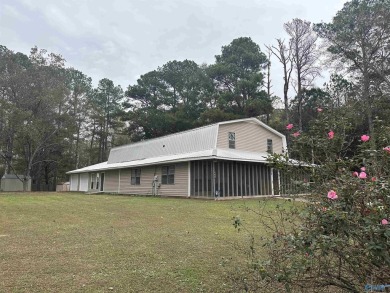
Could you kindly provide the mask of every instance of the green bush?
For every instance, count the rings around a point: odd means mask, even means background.
[[[366,285],[379,285],[390,284],[390,147],[390,129],[377,123],[377,137],[374,141],[363,133],[354,137],[347,135],[345,129],[346,121],[332,122],[332,133],[329,135],[329,118],[325,116],[311,127],[311,131],[293,136],[292,141],[294,150],[289,152],[309,154],[312,162],[310,192],[306,198],[305,206],[285,208],[282,203],[274,212],[273,216],[278,215],[269,225],[270,215],[257,211],[262,228],[268,229],[272,236],[267,239],[258,239],[254,236],[250,251],[250,271],[245,278],[249,292],[257,286],[272,286],[289,291],[315,292],[327,290],[335,291],[364,292]],[[293,173],[296,166],[285,163],[292,161],[286,156],[273,156],[269,162],[285,173]],[[258,246],[264,246],[266,253],[258,254]],[[290,133],[297,133],[292,128]]]

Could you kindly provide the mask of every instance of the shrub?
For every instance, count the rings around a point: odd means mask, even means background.
[[[246,279],[256,280],[262,284],[277,287],[282,285],[286,291],[314,292],[330,288],[352,292],[362,292],[367,284],[372,285],[388,284],[390,279],[390,165],[389,128],[378,124],[378,136],[373,143],[370,137],[363,133],[358,137],[351,137],[345,134],[345,122],[332,125],[332,129],[319,129],[329,127],[329,121],[325,117],[311,128],[311,132],[303,133],[293,138],[294,152],[311,154],[312,162],[316,163],[311,169],[311,179],[314,183],[310,185],[310,193],[305,199],[308,203],[303,207],[285,208],[282,203],[272,216],[279,215],[272,225],[267,222],[271,215],[257,211],[262,226],[269,230],[273,236],[267,239],[252,239],[250,265],[251,270]],[[296,166],[285,163],[291,161],[287,156],[274,156],[269,160],[272,165],[286,173],[292,173]],[[262,245],[266,250],[266,255],[257,253],[256,247]],[[351,152],[351,145],[356,145],[355,150]]]

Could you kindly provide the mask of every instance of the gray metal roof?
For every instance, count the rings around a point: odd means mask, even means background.
[[[111,150],[108,160],[108,164],[127,162],[155,157],[188,153],[212,149],[216,148],[219,125],[241,122],[243,121],[254,122],[282,138],[283,144],[283,148],[286,149],[286,141],[285,136],[259,120],[255,118],[246,118],[244,119],[234,120],[222,122],[190,130],[169,135],[158,138],[143,141],[118,147],[111,149]]]
[[[247,161],[262,162],[266,162],[267,153],[259,153],[227,149],[217,149],[217,140],[219,125],[240,122],[244,121],[257,123],[282,138],[283,144],[283,148],[286,149],[286,140],[285,136],[262,122],[255,118],[240,119],[222,122],[158,138],[143,141],[114,148],[111,151],[107,162],[102,163],[67,172],[67,174],[90,172],[105,170],[125,168],[150,165],[162,163],[177,162],[204,159],[217,159]]]
[[[71,174],[91,172],[102,171],[106,170],[128,168],[145,166],[157,164],[164,164],[182,162],[195,160],[210,159],[236,160],[241,161],[248,161],[265,163],[268,155],[267,153],[258,153],[235,150],[217,149],[211,149],[195,152],[149,158],[145,159],[135,160],[130,162],[112,163],[105,162],[79,169],[67,172],[67,174]]]
[[[108,164],[127,162],[135,160],[140,160],[155,157],[195,152],[215,148],[217,140],[218,128],[218,124],[211,125],[173,134],[158,138],[143,141],[114,148],[111,151],[108,160]]]

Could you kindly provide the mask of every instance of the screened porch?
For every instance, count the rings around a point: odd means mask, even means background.
[[[279,185],[278,172],[273,171],[267,164],[248,162],[242,162],[222,160],[200,160],[198,161],[192,161],[190,167],[190,196],[197,197],[237,197],[263,195],[273,195],[279,193]]]

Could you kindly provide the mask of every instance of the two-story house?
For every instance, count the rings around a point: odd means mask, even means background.
[[[263,195],[279,195],[279,175],[267,163],[266,158],[271,153],[283,153],[286,149],[286,140],[285,136],[255,118],[244,119],[222,122],[154,139],[147,140],[114,148],[110,152],[108,161],[69,172],[72,191],[99,192],[127,194],[192,197],[214,198],[219,197],[249,197]]]

